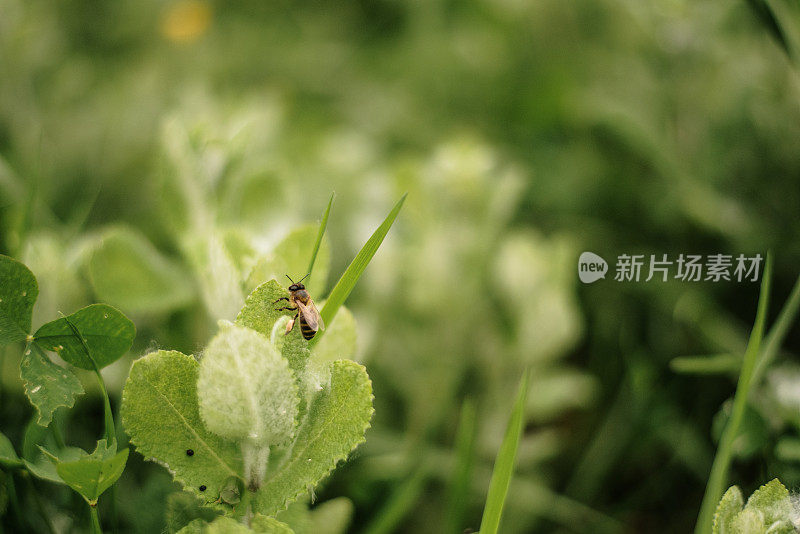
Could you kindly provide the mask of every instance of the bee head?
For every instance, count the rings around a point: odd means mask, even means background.
[[[297,282],[296,282],[289,277],[287,273],[286,277],[293,283],[288,287],[289,291],[293,291],[304,290],[305,286],[301,283],[305,278],[309,276],[310,272],[301,279]]]

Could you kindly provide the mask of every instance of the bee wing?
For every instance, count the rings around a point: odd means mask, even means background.
[[[319,312],[314,304],[313,300],[309,299],[308,304],[304,304],[298,300],[296,302],[308,326],[315,331],[320,330],[324,330],[325,326]]]

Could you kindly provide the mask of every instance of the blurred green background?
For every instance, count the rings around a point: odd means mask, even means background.
[[[250,258],[269,253],[289,231],[319,220],[332,190],[337,196],[329,223],[330,277],[313,291],[321,299],[402,192],[410,192],[398,221],[347,303],[358,324],[358,355],[373,379],[376,413],[365,444],[317,490],[314,503],[345,495],[354,505],[349,532],[458,532],[478,525],[493,462],[523,367],[532,368],[526,428],[501,532],[689,532],[696,519],[729,398],[735,389],[736,368],[698,375],[675,373],[669,362],[677,356],[726,353],[740,358],[755,314],[758,283],[657,282],[580,284],[575,273],[578,254],[589,249],[611,261],[619,254],[775,254],[774,318],[795,282],[800,251],[800,78],[789,56],[748,2],[688,1],[359,0],[350,2],[0,0],[0,251],[28,264],[42,288],[33,327],[96,300],[116,305],[136,322],[138,333],[131,354],[107,370],[114,410],[132,359],[158,347],[197,353],[214,334],[216,320],[234,315],[249,287]],[[776,475],[793,490],[800,486],[800,336],[795,328],[755,392],[730,478],[748,493]],[[161,532],[168,495],[177,491],[165,469],[132,454],[117,493],[122,532]],[[19,346],[3,351],[0,428],[20,448],[32,413],[18,378]],[[454,498],[455,438],[464,400],[477,406],[475,461],[468,493]],[[89,449],[101,431],[102,403],[95,385],[86,380],[87,393],[62,420],[69,442]],[[78,532],[87,525],[84,510],[70,489],[32,482],[59,529]],[[197,251],[208,245],[244,260],[232,266],[211,264]],[[20,499],[34,498],[25,485]]]

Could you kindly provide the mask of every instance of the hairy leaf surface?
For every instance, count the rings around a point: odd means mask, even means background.
[[[287,360],[282,357],[266,337],[251,329],[222,322],[220,333],[213,339],[205,351],[200,366],[197,387],[199,398],[200,413],[207,428],[220,436],[235,440],[247,440],[263,446],[285,442],[293,435],[298,411],[298,391],[294,376],[289,367]]]
[[[310,487],[314,486],[321,480],[363,440],[373,412],[371,383],[364,367],[354,362],[344,360],[332,362],[330,380],[311,402],[306,419],[300,428],[290,454],[270,473],[254,500],[254,510],[267,515],[273,515],[284,508]]]
[[[123,424],[138,452],[166,466],[177,481],[206,502],[215,501],[229,476],[242,476],[241,457],[237,444],[219,437],[206,428],[200,417],[197,392],[199,365],[194,358],[176,351],[157,351],[149,354],[134,362],[124,388],[121,411]]]

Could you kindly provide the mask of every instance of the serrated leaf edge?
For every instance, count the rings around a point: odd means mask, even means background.
[[[358,446],[366,441],[366,432],[371,426],[371,420],[374,414],[374,396],[372,388],[372,381],[367,372],[365,366],[351,360],[342,359],[331,362],[331,367],[340,362],[345,363],[351,363],[357,365],[366,375],[370,390],[370,401],[371,407],[369,417],[367,422],[363,428],[360,439],[355,442],[346,454],[334,457],[328,470],[315,481],[309,485],[314,486],[329,476],[331,472],[335,469],[339,462],[346,459]],[[273,515],[284,510],[308,489],[298,490],[295,494],[287,496],[275,509]],[[295,459],[289,460],[286,464],[281,467],[281,472],[300,459],[307,456],[304,454],[297,454]],[[322,428],[314,438],[308,442],[315,442],[323,433],[329,423],[327,420]]]
[[[221,458],[217,455],[213,448],[200,436],[196,432],[188,423],[183,416],[165,396],[148,380],[144,378],[150,388],[158,394],[180,418],[183,423],[197,439],[231,475],[241,479],[241,475],[239,474]],[[203,495],[192,485],[185,479],[177,474],[167,463],[158,458],[144,455],[140,450],[141,444],[130,435],[129,441],[146,460],[164,466],[171,475],[174,481],[179,482],[183,488],[190,489],[192,494],[196,495],[202,499]],[[192,357],[177,351],[163,351],[175,354],[190,361],[192,365],[199,366],[199,363]],[[122,404],[124,405],[127,397],[125,389],[123,388]],[[148,354],[134,362],[131,371],[136,364],[149,356]],[[153,352],[149,354],[158,354],[158,352]],[[123,426],[125,422],[123,418]]]

